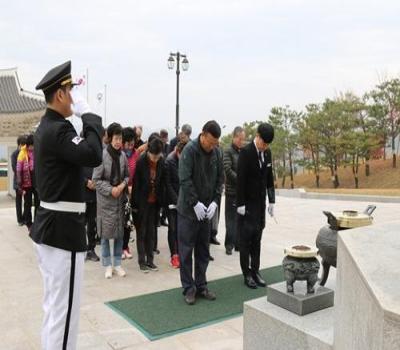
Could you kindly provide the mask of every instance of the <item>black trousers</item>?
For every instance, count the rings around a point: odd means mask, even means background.
[[[130,239],[131,229],[127,224],[127,223],[129,220],[129,215],[125,215],[124,220],[124,232],[123,241],[123,245],[122,249],[125,250],[129,249],[128,248],[129,241]]]
[[[22,193],[18,190],[16,190],[16,201],[15,199],[16,211],[17,221],[18,223],[22,223],[24,222],[24,218],[22,208]]]
[[[94,250],[96,245],[96,231],[97,233],[96,226],[97,206],[97,202],[87,202],[86,205],[86,211],[85,215],[86,225],[86,229],[88,241],[88,250]]]
[[[237,220],[237,215],[236,198],[235,196],[225,195],[225,221],[226,227],[225,244],[225,248],[229,249],[238,248],[239,244],[238,234],[239,230],[237,228],[238,223]]]
[[[209,262],[209,246],[211,225],[209,220],[199,221],[188,218],[183,216],[178,213],[178,239],[180,263],[180,276],[185,295],[189,289],[200,291],[205,289],[207,284],[206,277],[206,272]],[[194,279],[193,276],[193,251],[194,253]]]
[[[137,240],[136,238],[138,257],[138,262],[140,266],[147,263],[153,263],[154,257],[153,252],[155,235],[157,223],[159,212],[156,205],[154,204],[147,203],[144,208],[140,209],[138,215],[139,219],[137,231]]]
[[[24,222],[27,226],[31,226],[33,221],[32,220],[32,206],[33,204],[35,208],[34,211],[34,216],[36,216],[36,213],[38,208],[40,204],[39,197],[37,191],[33,188],[29,188],[31,189],[25,189],[24,202],[24,212],[23,216],[24,218]],[[32,201],[33,198],[33,203]]]
[[[259,219],[249,217],[247,214],[244,216],[238,216],[239,227],[240,233],[240,263],[243,275],[246,276],[251,275],[258,272],[260,267],[260,260],[261,240],[262,236],[263,226],[259,221]]]
[[[177,225],[177,210],[175,209],[168,209],[167,215],[168,219],[168,243],[171,255],[171,257],[176,254],[178,254],[178,246]]]

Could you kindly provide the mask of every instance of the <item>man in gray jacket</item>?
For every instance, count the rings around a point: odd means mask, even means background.
[[[220,127],[216,121],[208,121],[203,127],[202,132],[199,137],[189,143],[183,150],[179,164],[179,174],[180,188],[177,207],[178,215],[178,238],[180,265],[180,275],[186,303],[190,305],[194,304],[197,296],[210,300],[215,300],[216,295],[207,289],[206,272],[209,261],[209,245],[211,229],[211,220],[215,214],[222,190],[223,178],[223,164],[219,153],[216,149],[221,133]],[[192,266],[193,249],[195,258],[195,270],[193,279]]]
[[[227,255],[231,255],[233,249],[238,250],[239,245],[238,244],[239,241],[237,235],[236,189],[237,183],[237,168],[240,149],[242,148],[245,140],[245,132],[243,128],[239,126],[236,126],[233,132],[232,144],[226,149],[225,148],[223,159],[225,175],[225,222],[226,226],[225,247]]]

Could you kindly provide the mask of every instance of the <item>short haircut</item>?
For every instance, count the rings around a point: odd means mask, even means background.
[[[118,123],[114,123],[116,122],[112,123],[107,127],[107,136],[110,141],[111,141],[114,135],[122,135],[122,126]]]
[[[59,89],[63,90],[65,94],[66,90],[66,86],[62,86],[55,90],[50,90],[49,92],[45,93],[45,101],[47,104],[51,104],[54,100],[55,95]]]
[[[184,124],[183,126],[182,124],[181,130],[183,133],[190,137],[190,136],[192,132],[192,127],[188,124]]]
[[[161,129],[160,132],[160,136],[161,138],[165,138],[168,137],[168,131],[165,129]]]
[[[182,152],[187,143],[185,142],[180,141],[180,142],[177,143],[176,147],[176,151],[180,152],[178,153],[182,153]]]
[[[34,143],[34,139],[33,134],[30,134],[26,136],[26,145],[29,146],[33,145]]]
[[[219,125],[215,120],[210,120],[212,121],[208,121],[203,127],[202,132],[205,133],[209,133],[215,138],[219,139],[221,135],[221,129]]]
[[[163,150],[163,143],[159,137],[154,137],[150,142],[149,140],[148,148],[148,152],[155,155],[161,154]]]
[[[136,135],[135,130],[131,127],[125,127],[124,129],[123,127],[122,133],[123,143],[135,141],[136,139]]]
[[[153,132],[153,134],[152,132],[148,138],[148,143],[150,144],[151,141],[155,138],[161,139],[160,138],[160,134],[156,132]]]
[[[26,135],[22,135],[18,136],[17,140],[17,144],[18,146],[25,145],[26,143]]]
[[[234,128],[233,133],[233,137],[236,137],[237,136],[245,130],[240,126],[238,126]]]

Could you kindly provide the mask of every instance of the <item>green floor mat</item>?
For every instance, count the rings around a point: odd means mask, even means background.
[[[215,280],[208,283],[209,289],[217,294],[217,298],[214,302],[201,299],[197,299],[195,305],[189,306],[184,301],[181,287],[149,294],[108,302],[106,304],[143,332],[148,339],[154,340],[204,326],[241,315],[243,311],[243,302],[266,295],[266,288],[250,289],[243,284],[243,275],[234,276]],[[276,266],[259,271],[268,284],[284,281],[282,266]]]

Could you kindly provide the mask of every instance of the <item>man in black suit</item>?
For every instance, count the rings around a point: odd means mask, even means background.
[[[240,261],[241,267],[244,277],[244,283],[250,288],[254,289],[258,286],[265,287],[266,285],[259,273],[260,261],[260,253],[262,232],[265,226],[266,194],[268,193],[269,204],[268,208],[268,212],[272,217],[275,200],[275,196],[272,165],[272,158],[269,146],[274,137],[274,129],[269,123],[263,123],[258,126],[256,138],[242,149],[239,155],[237,177],[237,211],[239,215],[240,245]]]

